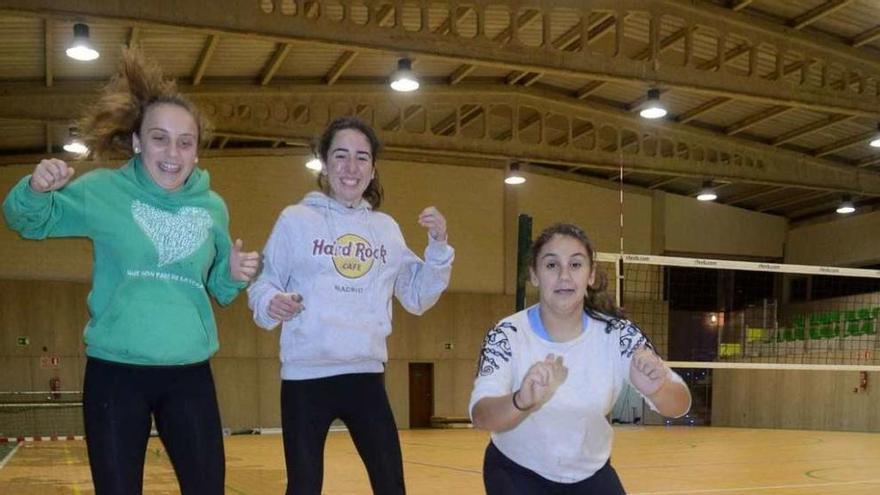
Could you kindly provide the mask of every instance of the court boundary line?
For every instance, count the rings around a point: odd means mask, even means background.
[[[404,460],[403,463],[406,464],[411,464],[426,467],[436,468],[468,473],[474,474],[478,474],[482,475],[482,469],[478,470],[473,469],[461,468],[453,466],[440,464],[435,464],[418,461],[410,461]]]
[[[22,444],[17,442],[15,446],[4,459],[0,460],[0,469],[3,469],[8,462],[10,461]]]

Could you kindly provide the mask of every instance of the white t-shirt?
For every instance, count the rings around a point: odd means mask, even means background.
[[[565,342],[554,342],[540,338],[540,316],[536,321],[537,307],[533,306],[506,318],[489,331],[484,341],[469,407],[472,416],[474,404],[483,398],[502,396],[511,393],[519,388],[528,369],[551,353],[563,357],[564,364],[569,370],[567,378],[547,403],[527,416],[519,425],[507,431],[491,433],[492,442],[508,458],[550,480],[563,483],[579,482],[591,476],[607,462],[610,456],[613,431],[606,417],[613,407],[629,375],[630,361],[636,349],[644,344],[653,348],[639,329],[630,321],[600,314],[589,315],[584,332],[575,339]],[[539,328],[534,328],[528,314],[530,308]],[[670,372],[671,379],[684,383],[676,373]],[[656,410],[653,404],[646,399],[651,408]]]

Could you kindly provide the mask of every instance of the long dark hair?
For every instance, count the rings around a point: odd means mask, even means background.
[[[325,167],[328,162],[328,155],[333,139],[338,132],[347,129],[355,130],[363,134],[369,141],[371,148],[373,176],[363,194],[363,198],[371,205],[374,210],[378,210],[381,204],[384,193],[379,177],[379,172],[376,166],[376,161],[382,146],[380,141],[374,130],[368,125],[356,117],[350,116],[336,118],[331,122],[319,138],[313,144],[313,152],[321,160]],[[325,194],[329,194],[330,188],[325,169],[318,175],[317,182],[319,187]]]
[[[118,71],[104,88],[98,101],[89,107],[78,122],[79,131],[84,142],[89,148],[89,155],[101,156],[114,152],[130,155],[133,153],[132,134],[139,134],[145,113],[152,106],[158,104],[172,104],[182,107],[191,114],[198,128],[199,146],[204,146],[210,138],[210,125],[202,116],[195,105],[178,91],[174,80],[165,78],[159,66],[145,57],[139,49],[123,49],[121,62]]]
[[[586,233],[576,225],[564,223],[556,223],[544,229],[534,241],[531,247],[530,264],[533,270],[537,271],[537,263],[538,255],[543,247],[556,235],[565,236],[575,239],[583,245],[587,252],[591,269],[595,272],[594,282],[588,289],[584,299],[584,310],[595,316],[606,315],[621,318],[625,317],[624,312],[616,305],[611,297],[606,291],[608,284],[606,274],[599,269],[595,259],[595,250],[592,243]]]

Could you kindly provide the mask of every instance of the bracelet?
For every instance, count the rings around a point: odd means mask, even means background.
[[[517,396],[520,390],[516,390],[512,395],[512,401],[514,408],[518,410],[518,411],[525,412],[529,411],[530,407],[528,408],[524,408],[520,407],[517,403]]]

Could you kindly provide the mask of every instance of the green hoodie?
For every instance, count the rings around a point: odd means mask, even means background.
[[[217,330],[207,291],[221,304],[229,304],[245,285],[230,278],[228,261],[231,245],[228,229],[228,212],[221,197],[209,189],[209,173],[195,168],[181,189],[169,192],[157,186],[137,156],[118,169],[99,169],[86,174],[57,191],[46,193],[34,192],[29,185],[30,176],[23,178],[10,192],[2,206],[8,225],[29,240],[50,237],[89,237],[94,243],[93,286],[88,298],[90,317],[84,336],[88,356],[110,361],[141,365],[178,365],[205,361],[218,349]]]

